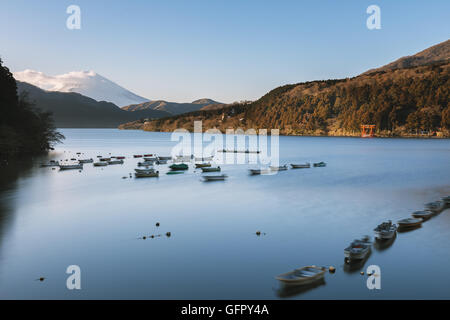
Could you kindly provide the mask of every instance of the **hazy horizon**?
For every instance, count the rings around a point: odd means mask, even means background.
[[[408,1],[349,1],[345,3],[286,1],[282,2],[230,1],[222,3],[208,1],[182,2],[136,1],[132,3],[50,1],[35,3],[20,0],[4,3],[0,16],[0,35],[4,41],[0,55],[5,65],[15,72],[31,69],[53,76],[79,70],[92,70],[138,95],[151,100],[164,100],[176,102],[187,102],[202,98],[209,98],[223,102],[257,99],[272,89],[284,84],[315,80],[351,77],[373,68],[386,64],[406,55],[411,55],[448,39],[450,25],[447,14],[450,3],[443,1],[420,3]],[[81,7],[81,30],[69,30],[66,26],[67,16],[66,9],[71,3]],[[366,26],[367,17],[366,8],[374,3],[381,8],[381,30],[369,30]]]

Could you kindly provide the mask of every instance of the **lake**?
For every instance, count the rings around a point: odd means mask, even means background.
[[[399,233],[391,244],[373,246],[371,256],[359,265],[350,267],[345,263],[343,250],[353,240],[367,234],[373,236],[373,229],[380,223],[389,219],[396,221],[422,209],[424,204],[450,194],[450,140],[430,139],[370,139],[327,137],[279,137],[280,164],[326,161],[327,167],[283,171],[273,175],[249,176],[250,164],[221,164],[222,170],[229,178],[222,182],[204,183],[201,179],[202,173],[192,168],[180,175],[166,175],[167,165],[157,166],[161,177],[142,179],[129,178],[139,160],[133,158],[133,154],[152,153],[169,156],[174,144],[170,134],[110,129],[61,129],[67,139],[46,156],[0,167],[0,298],[5,299],[450,299],[450,209],[425,222],[421,228],[408,232]],[[337,272],[326,274],[324,283],[308,288],[282,289],[274,276],[305,265],[334,266]],[[43,160],[76,158],[76,152],[83,152],[82,158],[113,155],[126,155],[125,164],[99,168],[86,163],[83,170],[60,171],[38,166]],[[371,264],[381,268],[381,290],[369,290],[366,285],[367,275],[360,275]],[[71,264],[81,268],[81,290],[66,289],[67,268]],[[142,239],[142,235],[160,235],[160,237]]]

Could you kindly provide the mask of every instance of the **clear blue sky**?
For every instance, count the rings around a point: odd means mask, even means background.
[[[163,99],[171,101],[191,101],[198,98],[207,97],[225,102],[246,99],[254,100],[279,85],[318,79],[339,78],[356,75],[371,68],[383,65],[405,55],[409,55],[448,39],[450,32],[450,1],[417,1],[409,0],[301,1],[225,0],[186,1],[156,0],[135,1],[65,0],[44,1],[1,0],[0,21],[0,56],[12,71],[32,69],[53,75],[78,70],[93,70],[132,91],[149,99]],[[71,3],[81,6],[81,30],[67,30],[66,25],[66,9]],[[374,3],[381,7],[381,30],[367,30],[366,25],[366,7]]]

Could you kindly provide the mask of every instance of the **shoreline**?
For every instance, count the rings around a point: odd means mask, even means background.
[[[384,134],[376,135],[372,137],[361,137],[360,135],[352,134],[345,135],[341,134],[331,134],[327,135],[321,134],[279,134],[279,136],[296,137],[334,137],[351,138],[372,139],[376,138],[391,139],[435,139],[439,140],[444,139],[450,139],[450,136],[444,135],[439,136],[437,135],[433,136],[415,135],[390,135]],[[158,130],[160,131],[147,130],[139,128],[125,128],[120,126],[116,129],[123,130],[132,130],[148,132],[164,132],[169,133],[174,131],[168,131]],[[270,132],[268,132],[267,136],[271,136]],[[242,133],[235,133],[235,135],[239,135]],[[192,132],[188,130],[189,133],[194,133]],[[99,128],[93,128],[96,129],[101,129]],[[221,134],[226,134],[225,132]]]

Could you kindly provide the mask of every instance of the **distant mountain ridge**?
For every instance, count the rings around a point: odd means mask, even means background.
[[[450,62],[450,39],[448,40],[428,48],[411,56],[406,56],[398,59],[393,62],[379,68],[371,69],[364,73],[365,74],[375,72],[391,70],[421,66],[433,63],[446,62]]]
[[[21,72],[14,72],[13,74],[16,80],[29,83],[44,90],[50,91],[67,92],[75,92],[99,101],[104,101],[111,102],[119,106],[122,106],[150,101],[148,99],[141,97],[98,74],[93,71],[82,71],[70,72],[62,75],[50,76],[37,71],[27,69]]]
[[[56,127],[72,127],[85,128],[108,127],[116,127],[125,122],[137,120],[143,118],[158,118],[170,116],[170,114],[164,111],[150,109],[137,112],[128,112],[121,109],[113,103],[102,101],[97,101],[93,99],[74,92],[66,92],[48,91],[44,90],[25,82],[16,81],[19,95],[27,92],[29,100],[34,103],[36,107],[44,111],[52,112]]]
[[[162,100],[158,100],[146,102],[138,104],[129,105],[129,106],[122,107],[123,110],[135,112],[136,111],[150,109],[163,111],[167,112],[172,115],[177,115],[202,109],[203,107],[213,105],[222,105],[222,103],[206,98],[196,100],[191,103],[183,103],[169,102]]]

